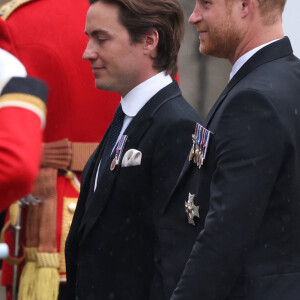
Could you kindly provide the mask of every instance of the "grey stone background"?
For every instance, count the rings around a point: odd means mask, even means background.
[[[184,96],[187,100],[198,112],[203,119],[205,117],[212,105],[226,85],[227,84],[231,67],[229,63],[225,60],[204,56],[199,53],[199,39],[195,28],[188,23],[189,17],[193,10],[196,2],[192,0],[179,0],[179,1],[183,8],[185,16],[185,37],[180,52],[179,61],[180,84]]]

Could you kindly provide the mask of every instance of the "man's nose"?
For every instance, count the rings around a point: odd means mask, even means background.
[[[202,16],[200,12],[199,4],[197,2],[194,9],[194,10],[191,15],[190,14],[189,20],[188,20],[191,25],[195,25],[201,21],[202,21]]]
[[[87,44],[87,45],[82,57],[83,60],[93,60],[97,59],[97,53],[93,48],[91,44],[91,42],[90,40]]]

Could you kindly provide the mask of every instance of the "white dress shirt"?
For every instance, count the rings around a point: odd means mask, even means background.
[[[119,136],[112,151],[114,150],[119,140],[133,119],[144,106],[155,94],[168,85],[172,83],[172,79],[170,75],[167,75],[165,71],[163,71],[143,82],[131,90],[126,96],[121,98],[121,103],[122,109],[125,115],[122,128],[120,132]],[[98,174],[101,161],[99,163],[95,180],[94,191],[95,191],[97,186]]]

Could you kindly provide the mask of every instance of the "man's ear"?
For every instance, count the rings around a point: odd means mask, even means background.
[[[151,56],[155,53],[158,45],[159,39],[159,34],[157,30],[152,30],[145,35],[144,39],[144,43],[143,47],[144,51],[144,54],[151,54]]]
[[[253,9],[255,5],[258,5],[258,3],[254,3],[258,1],[254,0],[241,0],[241,14],[242,18],[244,18],[248,16],[249,14]]]

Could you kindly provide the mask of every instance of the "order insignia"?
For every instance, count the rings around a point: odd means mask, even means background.
[[[194,203],[194,199],[195,195],[190,193],[189,194],[188,200],[189,201],[185,202],[185,210],[187,214],[189,224],[191,224],[195,226],[194,217],[198,217],[199,219],[199,206],[196,206]]]

